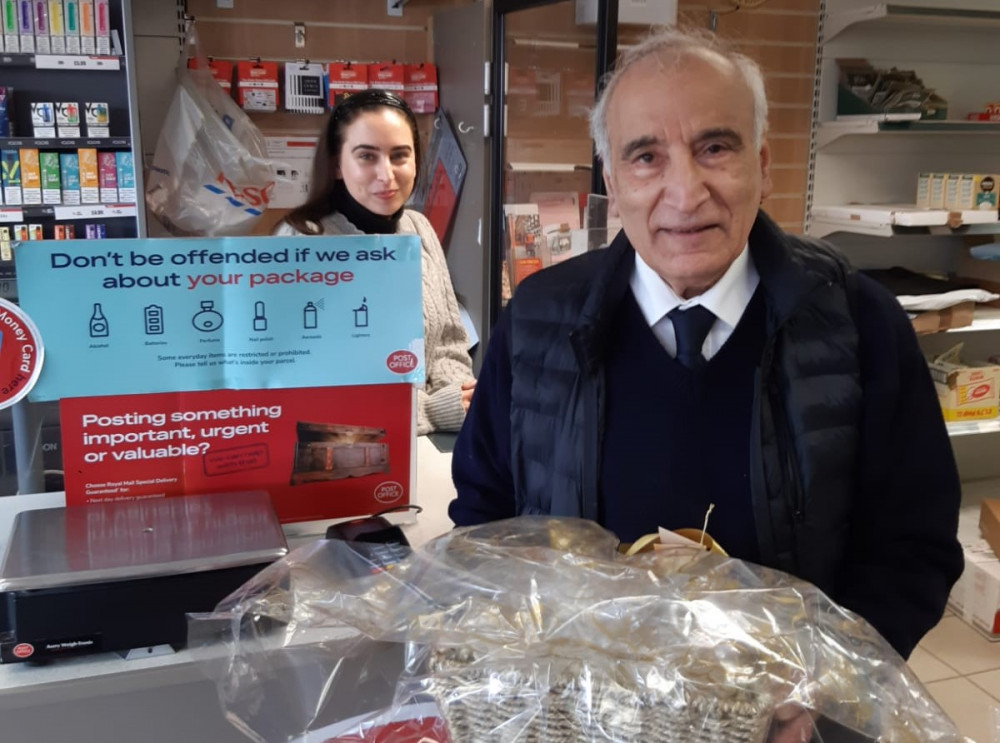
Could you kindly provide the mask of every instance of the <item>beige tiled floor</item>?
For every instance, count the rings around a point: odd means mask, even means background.
[[[963,734],[976,743],[1000,743],[1000,641],[992,642],[984,637],[957,616],[947,615],[922,641],[909,660],[910,667],[945,711],[956,723]]]

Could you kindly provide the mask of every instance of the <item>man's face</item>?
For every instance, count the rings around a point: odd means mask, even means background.
[[[753,139],[753,95],[740,74],[729,62],[713,54],[697,53],[672,61],[650,56],[632,65],[620,80],[609,102],[607,116],[610,151],[604,175],[612,209],[620,215],[626,235],[638,253],[679,295],[686,298],[700,294],[716,283],[743,249],[762,199],[770,193],[770,152],[765,140],[755,149]]]

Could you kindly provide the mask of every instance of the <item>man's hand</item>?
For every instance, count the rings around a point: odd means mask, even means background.
[[[464,412],[468,412],[476,384],[476,380],[474,379],[461,384],[461,400]]]
[[[808,709],[793,703],[788,703],[780,706],[774,712],[768,736],[766,739],[767,743],[810,743],[814,729],[812,716]]]

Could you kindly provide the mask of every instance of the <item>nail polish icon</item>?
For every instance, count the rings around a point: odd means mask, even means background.
[[[100,303],[94,303],[93,307],[93,311],[89,321],[89,332],[90,336],[96,338],[109,336],[109,325],[107,319],[104,314]]]
[[[261,301],[256,301],[255,305],[253,323],[253,329],[257,332],[266,332],[268,324],[265,312],[265,303]]]
[[[305,306],[303,312],[303,321],[305,329],[316,329],[318,325],[317,309],[313,302],[308,301]]]

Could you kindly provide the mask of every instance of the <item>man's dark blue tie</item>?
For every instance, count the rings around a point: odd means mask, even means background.
[[[702,348],[709,331],[716,319],[714,313],[700,305],[696,305],[684,311],[679,307],[669,312],[668,316],[673,324],[676,340],[677,350],[676,357],[679,362],[689,369],[695,370],[700,368],[707,362],[702,353]]]

